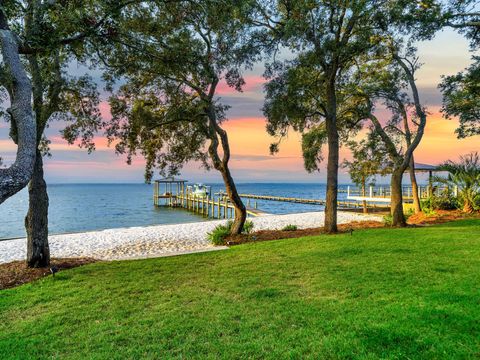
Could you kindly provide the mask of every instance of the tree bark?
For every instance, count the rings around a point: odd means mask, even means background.
[[[409,172],[412,188],[412,194],[415,214],[421,212],[421,205],[419,197],[418,186],[415,171],[415,165],[413,152],[412,152],[409,163]],[[404,103],[399,99],[397,101],[398,107],[402,115],[403,120],[406,143],[407,147],[411,147],[412,137],[412,133],[411,133],[408,121],[408,115],[407,110]]]
[[[210,141],[209,149],[208,150],[215,169],[221,173],[229,200],[231,201],[235,208],[235,216],[231,231],[232,235],[241,234],[247,216],[246,209],[239,195],[228,165],[230,157],[230,150],[227,132],[218,125],[214,107],[210,105],[207,110],[209,120],[208,133]],[[223,154],[222,158],[219,157],[218,148],[221,142]]]
[[[231,230],[231,234],[241,234],[242,230],[247,217],[246,208],[241,199],[236,188],[236,186],[230,172],[228,165],[225,168],[220,170],[225,186],[227,194],[235,209],[235,215],[233,224]]]
[[[420,199],[419,194],[419,190],[415,172],[415,168],[414,157],[412,154],[410,161],[409,173],[412,187],[412,192],[414,208],[415,213],[418,213],[422,211]]]
[[[327,184],[325,210],[324,229],[329,234],[338,232],[337,223],[337,209],[338,187],[339,152],[339,136],[336,120],[336,113],[337,109],[335,89],[335,80],[333,76],[327,88],[328,113],[326,117],[326,124],[328,148],[327,173]]]
[[[326,195],[325,218],[324,226],[327,233],[335,233],[338,231],[337,226],[337,209],[338,187],[338,178],[339,156],[339,138],[337,129],[335,124],[328,125],[327,121],[328,141],[328,152],[327,175],[327,188]]]
[[[37,151],[36,160],[33,175],[29,185],[29,209],[25,221],[25,225],[27,233],[27,266],[34,268],[45,267],[50,264],[50,254],[48,240],[48,211],[49,201],[46,183],[44,179],[43,164],[43,160],[39,151]]]
[[[365,176],[363,176],[362,179],[362,197],[365,197],[366,195],[366,183]],[[363,209],[363,213],[366,214],[368,213],[367,201],[365,200],[362,201]]]
[[[0,169],[0,204],[13,195],[25,187],[28,183],[32,175],[35,161],[37,139],[36,128],[36,122],[32,112],[31,98],[32,96],[32,87],[19,56],[18,45],[13,34],[9,29],[7,20],[3,11],[0,8],[0,39],[2,50],[3,61],[11,83],[7,86],[10,97],[11,106],[9,110],[11,117],[11,125],[14,136],[14,140],[18,145],[15,162],[8,168],[4,169]]]
[[[402,184],[402,180],[404,169],[396,168],[392,174],[391,179],[391,208],[392,222],[392,226],[403,227],[407,226],[405,217],[403,211],[403,205]]]

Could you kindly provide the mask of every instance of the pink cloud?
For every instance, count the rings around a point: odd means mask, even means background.
[[[104,120],[111,120],[112,116],[111,117],[110,107],[109,103],[107,101],[103,101],[99,103],[99,108],[101,115]]]
[[[243,93],[250,93],[254,92],[257,93],[261,93],[262,87],[266,81],[263,77],[259,76],[251,75],[244,78],[246,84],[242,87]],[[217,95],[231,95],[240,94],[235,89],[227,85],[226,81],[221,81],[217,87],[217,92],[216,90]]]

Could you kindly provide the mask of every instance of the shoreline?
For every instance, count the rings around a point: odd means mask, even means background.
[[[87,257],[103,260],[120,260],[179,255],[185,253],[204,251],[220,250],[219,247],[214,246],[207,240],[207,233],[219,224],[225,223],[226,219],[209,221],[117,228],[67,234],[51,235],[49,241],[51,256],[58,258]],[[254,230],[277,230],[282,228],[286,225],[295,225],[300,229],[316,227],[324,223],[324,211],[278,215],[270,215],[250,218],[254,224]],[[26,238],[17,238],[13,239],[0,241],[0,263],[6,263],[17,260],[24,260],[26,256]],[[381,220],[381,216],[369,214],[362,214],[339,211],[338,216],[338,223],[342,224],[357,221]]]

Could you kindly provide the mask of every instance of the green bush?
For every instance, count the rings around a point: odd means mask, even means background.
[[[392,226],[393,222],[393,218],[391,214],[388,214],[383,216],[383,221],[386,226]]]
[[[245,234],[249,235],[252,231],[254,226],[254,223],[252,221],[248,220],[246,220],[244,224],[242,232]]]
[[[233,223],[230,219],[226,224],[222,224],[218,225],[210,232],[207,235],[208,238],[213,245],[225,245],[225,240],[226,238],[230,233]]]
[[[437,195],[432,196],[422,201],[421,206],[422,204],[422,210],[426,213],[432,212],[435,210],[453,210],[459,208],[459,203],[458,199],[449,192],[444,192],[443,194]]]
[[[404,211],[404,215],[406,220],[408,220],[411,216],[415,214],[415,210],[413,208],[409,208],[405,210]]]
[[[230,235],[231,229],[233,224],[233,220],[229,220],[226,224],[221,224],[216,226],[212,231],[207,234],[207,236],[211,243],[215,245],[224,245],[226,244],[225,240],[228,235]],[[242,233],[249,235],[252,231],[254,226],[253,222],[249,220],[246,220],[243,227]]]
[[[295,225],[290,224],[288,225],[287,225],[281,230],[286,231],[295,231],[299,228]]]

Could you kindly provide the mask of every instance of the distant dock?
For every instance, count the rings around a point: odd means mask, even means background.
[[[173,178],[167,178],[160,180],[156,180],[154,184],[154,193],[153,200],[155,206],[165,206],[177,208],[182,208],[205,217],[221,219],[235,218],[235,207],[229,200],[226,194],[217,194],[216,198],[211,192],[197,193],[187,186],[187,181]],[[247,215],[256,216],[270,215],[258,209],[257,210],[256,203],[254,207],[246,206]]]
[[[160,180],[156,180],[154,184],[154,193],[153,200],[155,206],[166,206],[176,208],[181,208],[209,218],[224,219],[235,218],[235,207],[229,200],[226,192],[220,192],[213,194],[209,186],[200,185],[201,189],[196,184],[194,190],[191,186],[187,185],[188,181],[174,178],[168,178]],[[247,214],[251,216],[257,216],[270,215],[267,213],[257,208],[257,200],[264,201],[270,201],[285,202],[301,204],[325,206],[327,201],[323,199],[313,199],[294,197],[287,197],[268,195],[246,194],[238,194],[242,199],[248,199],[246,203]],[[365,198],[356,195],[356,191],[350,188],[338,192],[347,192],[347,199],[337,201],[339,208],[343,210],[358,211],[362,208],[365,212],[366,208],[378,211],[386,210],[389,206],[385,204],[388,192],[382,189],[380,191],[383,197],[375,198],[371,197],[366,205]],[[250,200],[255,200],[254,205],[250,207]],[[407,201],[410,199],[411,193],[406,196]]]

